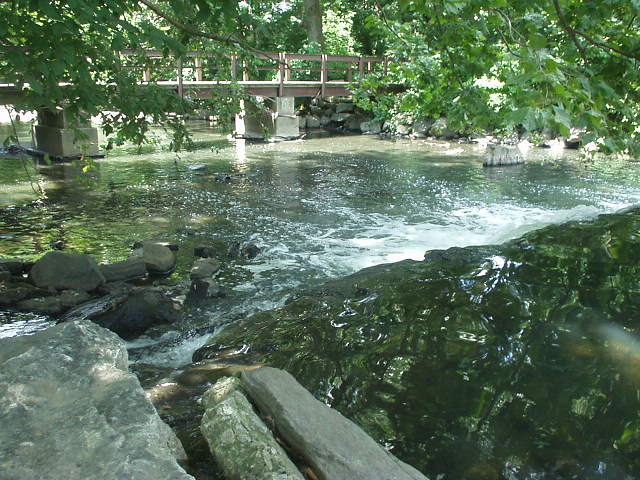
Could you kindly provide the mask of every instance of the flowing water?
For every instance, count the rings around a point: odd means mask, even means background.
[[[0,157],[0,255],[37,259],[56,241],[63,241],[69,251],[87,252],[103,263],[126,259],[133,241],[155,238],[180,244],[175,280],[185,277],[193,260],[193,248],[215,240],[255,242],[262,250],[255,260],[230,264],[223,269],[219,281],[227,288],[227,298],[189,310],[181,327],[185,332],[202,326],[223,324],[256,312],[280,306],[295,289],[311,287],[373,265],[405,259],[421,259],[426,250],[460,246],[498,244],[543,226],[578,219],[588,219],[638,202],[640,195],[640,174],[635,163],[611,159],[581,160],[573,152],[544,150],[532,151],[525,166],[483,169],[481,146],[421,141],[393,141],[363,136],[325,137],[291,142],[251,144],[240,141],[231,142],[200,124],[193,124],[196,139],[202,148],[179,156],[150,147],[144,152],[121,149],[98,161],[88,174],[82,174],[79,166],[38,164],[13,157]],[[156,348],[143,348],[132,358],[157,365],[178,366],[190,362],[193,351],[205,342],[207,336],[185,334]],[[42,318],[21,316],[14,322],[3,312],[0,336],[22,335],[47,324]],[[35,202],[39,188],[47,194],[45,203]],[[143,339],[130,347],[140,347],[156,341]]]

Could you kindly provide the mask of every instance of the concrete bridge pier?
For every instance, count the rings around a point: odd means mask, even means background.
[[[242,138],[253,139],[262,139],[266,137],[273,137],[281,139],[294,139],[299,137],[299,133],[298,118],[295,114],[295,101],[294,97],[276,97],[274,103],[273,110],[259,110],[252,106],[247,105],[244,101],[241,101],[241,111],[236,117],[235,123],[236,127],[236,135]]]
[[[59,108],[54,111],[47,109],[43,109],[38,112],[38,124],[34,126],[35,147],[38,153],[47,154],[53,157],[62,159],[69,158],[76,158],[82,156],[99,156],[98,141],[98,129],[91,126],[90,118],[86,116],[80,117],[72,115],[66,108]]]

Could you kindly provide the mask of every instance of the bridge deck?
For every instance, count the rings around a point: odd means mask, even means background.
[[[349,94],[349,82],[337,81],[320,82],[316,81],[239,81],[235,82],[227,81],[160,81],[152,83],[161,87],[178,91],[182,87],[184,96],[207,97],[212,90],[227,88],[234,84],[243,88],[247,93],[258,96],[273,97],[283,96],[290,97],[340,96]],[[23,91],[14,85],[0,83],[0,105],[19,103],[23,95]],[[147,82],[140,82],[139,85],[152,84]]]
[[[223,88],[233,84],[240,86],[249,94],[272,97],[305,97],[349,95],[348,87],[355,82],[361,82],[365,76],[373,72],[377,66],[379,71],[387,72],[388,58],[345,56],[334,56],[323,54],[302,54],[272,53],[257,55],[253,59],[256,64],[252,67],[245,58],[242,62],[236,55],[225,59],[231,62],[227,76],[228,80],[205,80],[205,73],[217,70],[203,61],[215,56],[212,52],[202,51],[188,52],[181,57],[164,56],[163,52],[153,50],[127,51],[121,52],[124,68],[129,68],[139,71],[139,85],[154,84],[170,89],[174,89],[178,95],[205,97],[213,90]],[[21,89],[12,84],[0,83],[0,104],[18,104],[24,93]],[[307,76],[311,71],[319,73],[319,80],[293,80],[295,73],[303,70]],[[271,80],[263,81],[251,80],[249,75],[265,71]],[[343,77],[339,80],[329,80],[331,74],[332,78]],[[164,80],[168,77],[177,80]],[[185,79],[186,74],[192,78]]]

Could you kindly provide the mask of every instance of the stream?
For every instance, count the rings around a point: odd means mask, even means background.
[[[194,248],[215,240],[255,243],[262,251],[256,258],[224,267],[218,279],[228,292],[226,298],[187,309],[178,330],[158,339],[141,338],[130,343],[132,361],[166,367],[178,367],[191,362],[191,356],[211,335],[197,329],[229,324],[255,313],[279,307],[297,290],[311,288],[370,266],[407,259],[421,260],[428,249],[500,244],[547,225],[594,218],[599,214],[613,212],[640,201],[640,172],[634,162],[612,159],[585,160],[569,150],[531,150],[524,165],[505,168],[482,168],[482,145],[422,140],[391,140],[368,136],[317,137],[282,143],[248,143],[242,140],[232,141],[208,128],[205,122],[194,122],[192,126],[198,150],[175,155],[155,146],[115,149],[85,174],[73,164],[40,164],[13,156],[0,157],[0,256],[17,256],[35,261],[55,242],[63,242],[66,250],[91,254],[99,263],[127,259],[134,241],[157,239],[179,244],[178,268],[171,278],[177,282],[189,276]],[[45,317],[0,312],[0,338],[30,333],[51,324]],[[37,204],[36,184],[46,192],[46,202]]]

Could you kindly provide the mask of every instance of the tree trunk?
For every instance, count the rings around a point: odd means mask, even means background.
[[[306,26],[308,34],[308,39],[310,43],[315,43],[319,44],[324,52],[324,40],[322,26],[322,11],[320,3],[320,0],[304,0],[304,22]]]

